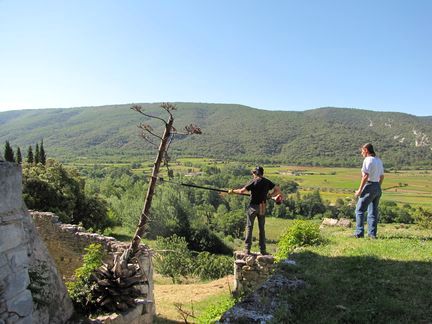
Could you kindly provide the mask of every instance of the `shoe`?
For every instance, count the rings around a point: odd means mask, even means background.
[[[260,254],[263,255],[268,255],[270,254],[266,251],[261,251]]]
[[[251,254],[251,251],[248,249],[244,249],[243,253],[244,251],[244,254],[249,255]]]
[[[373,235],[369,235],[368,237],[370,238],[368,239],[375,240],[377,239],[377,237]]]
[[[364,235],[357,234],[353,234],[352,237],[359,239],[360,238],[364,238]]]

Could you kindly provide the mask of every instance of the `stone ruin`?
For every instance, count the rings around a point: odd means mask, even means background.
[[[243,296],[242,300],[233,307],[223,314],[219,322],[222,323],[266,323],[275,321],[274,314],[282,304],[283,306],[290,307],[283,298],[284,294],[291,290],[305,288],[305,282],[297,279],[293,280],[286,277],[283,272],[277,269],[274,262],[274,256],[270,255],[248,254],[238,251],[233,255],[235,256],[234,279],[235,281],[233,294],[237,296]],[[286,260],[281,263],[283,267],[291,267],[296,265],[295,261],[290,260]]]
[[[14,163],[0,162],[0,323],[65,323],[73,314],[73,306],[60,275],[44,244],[39,237],[33,222],[22,199],[21,167]]]
[[[262,255],[254,253],[246,254],[241,251],[236,251],[234,254],[234,281],[233,296],[239,296],[251,293],[254,291],[272,274],[274,266],[274,256],[270,255]]]
[[[123,252],[127,245],[112,238],[92,233],[87,233],[82,227],[60,223],[57,216],[51,213],[33,212],[29,213],[22,199],[21,168],[18,164],[0,161],[0,324],[7,323],[73,323],[74,309],[62,279],[67,280],[71,279],[76,268],[81,266],[85,247],[92,243],[100,243],[108,253],[104,262],[109,264],[117,256]],[[141,297],[137,299],[137,306],[121,314],[113,314],[100,317],[90,322],[97,323],[114,323],[118,324],[129,323],[151,323],[155,311],[153,293],[153,266],[151,260],[151,250],[141,245],[141,252],[137,262],[144,273],[141,281],[146,283],[139,287]]]

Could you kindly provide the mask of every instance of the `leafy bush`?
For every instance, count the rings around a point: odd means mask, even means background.
[[[421,227],[427,229],[432,229],[432,211],[427,209],[422,209],[424,208],[419,207],[415,213],[414,216],[416,223]]]
[[[322,243],[323,239],[320,233],[319,225],[309,221],[303,220],[295,220],[292,226],[287,229],[282,235],[278,244],[278,249],[276,254],[276,258],[278,261],[287,258],[291,252],[292,253],[295,248],[303,246],[312,245],[316,245]]]
[[[188,248],[185,238],[174,235],[166,238],[162,237],[158,237],[156,243],[156,248],[159,252],[155,257],[155,270],[160,274],[171,278],[174,283],[180,282],[180,277],[186,277],[191,274],[192,256]]]
[[[203,252],[198,254],[194,261],[194,275],[198,276],[201,280],[217,279],[233,273],[233,261],[232,257],[217,255],[213,255],[208,252]]]
[[[60,163],[53,160],[48,160],[46,165],[39,164],[35,165],[26,164],[23,169],[23,198],[28,208],[40,211],[49,211],[57,214],[62,222],[77,224],[81,223],[84,227],[98,230],[102,230],[111,225],[107,216],[107,205],[105,201],[96,196],[90,196],[85,193],[85,182],[80,176],[76,170],[71,170],[67,169]]]
[[[187,238],[189,249],[200,252],[206,251],[212,253],[219,254],[232,255],[232,249],[225,244],[225,242],[214,233],[205,226],[201,226],[196,228],[191,228],[189,237]]]
[[[237,238],[243,238],[246,221],[246,217],[243,209],[234,211],[227,212],[222,215],[218,214],[214,221],[214,226],[216,231],[221,232],[225,235],[231,235]]]
[[[219,255],[215,255],[208,252],[204,252],[198,253],[194,259],[192,253],[188,248],[188,244],[184,238],[174,235],[168,238],[158,237],[156,243],[156,248],[159,252],[155,257],[155,270],[160,274],[171,278],[174,284],[181,282],[181,277],[196,276],[203,280],[216,279],[232,273],[233,269],[233,262],[231,257]]]
[[[236,301],[233,297],[229,296],[227,296],[220,300],[216,303],[209,305],[197,319],[198,324],[199,323],[216,323],[224,313],[235,305]]]
[[[69,295],[77,309],[81,310],[85,314],[90,314],[96,307],[96,298],[93,294],[93,284],[91,280],[91,277],[94,271],[102,265],[103,252],[101,244],[91,244],[85,249],[86,253],[83,258],[83,265],[75,270],[75,281],[70,282],[66,282],[66,285]]]

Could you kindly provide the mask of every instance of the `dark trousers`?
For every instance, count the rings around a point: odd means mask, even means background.
[[[249,206],[246,212],[247,219],[246,220],[245,246],[245,249],[250,250],[252,245],[252,238],[253,226],[256,216],[258,220],[259,232],[259,244],[261,253],[266,251],[265,232],[265,215],[259,215],[259,205],[249,205]]]

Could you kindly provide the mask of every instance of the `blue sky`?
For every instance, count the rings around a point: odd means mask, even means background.
[[[234,103],[269,110],[304,110],[327,106],[359,108],[380,111],[399,111],[421,116],[432,115],[432,0],[340,0],[279,1],[237,0],[160,0],[156,1],[66,0],[45,1],[0,0],[0,111],[13,109],[70,107],[128,103],[172,101]]]

